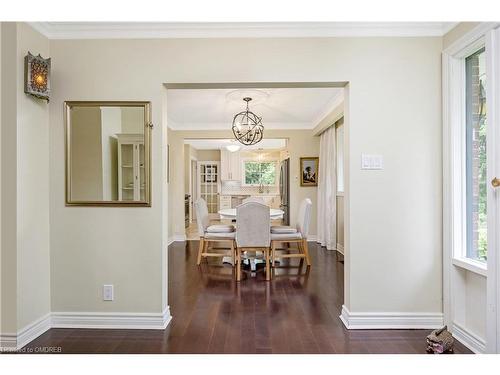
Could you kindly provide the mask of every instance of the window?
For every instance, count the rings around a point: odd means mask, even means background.
[[[276,167],[277,163],[274,161],[244,161],[243,164],[244,175],[243,176],[243,181],[244,185],[276,185]]]
[[[486,178],[486,129],[487,125],[485,91],[486,80],[485,59],[485,50],[483,48],[465,59],[466,79],[466,205],[466,257],[476,260],[486,261],[487,257],[487,201]]]
[[[344,150],[343,146],[344,142],[344,127],[345,126],[341,125],[336,128],[336,152],[337,158],[336,162],[337,178],[337,193],[344,193],[344,170],[343,172],[344,164],[343,166],[344,160]]]

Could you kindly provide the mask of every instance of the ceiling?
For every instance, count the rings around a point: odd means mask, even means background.
[[[326,88],[285,88],[251,89],[167,89],[167,102],[168,126],[175,130],[217,130],[230,129],[234,115],[244,110],[246,106],[243,97],[248,96],[253,98],[249,105],[250,110],[260,117],[266,129],[312,129],[330,112],[343,101],[343,88],[324,87]]]
[[[386,36],[405,37],[428,36],[442,36],[456,25],[456,22],[29,22],[30,25],[50,39],[102,39],[141,38],[244,38],[253,37],[257,38],[276,37],[361,37]]]
[[[281,149],[286,147],[286,139],[279,139],[265,138],[257,144],[252,146],[246,146],[242,145],[233,139],[185,139],[183,143],[191,145],[194,148],[198,150],[218,150],[223,148],[229,145],[233,144],[241,146],[241,151],[252,150],[266,149],[270,149],[274,150]]]

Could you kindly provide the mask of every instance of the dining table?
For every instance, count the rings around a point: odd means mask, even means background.
[[[228,219],[232,220],[236,220],[236,212],[237,212],[236,208],[225,208],[227,209],[222,209],[217,212],[220,216],[221,220]],[[283,218],[284,211],[279,209],[275,209],[271,208],[270,211],[270,219],[273,220],[278,220]]]

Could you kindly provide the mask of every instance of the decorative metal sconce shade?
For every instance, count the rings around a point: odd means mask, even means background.
[[[50,91],[50,80],[51,58],[45,59],[39,55],[35,56],[29,52],[25,57],[25,87],[24,89],[25,93],[36,97],[42,99],[49,101]]]
[[[246,103],[246,110],[235,115],[233,119],[232,130],[236,140],[245,145],[253,145],[258,143],[263,139],[263,135],[264,127],[262,124],[262,119],[249,110],[249,102],[253,99],[249,97],[242,98]]]

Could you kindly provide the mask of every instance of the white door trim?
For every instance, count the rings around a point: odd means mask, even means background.
[[[488,106],[487,120],[488,124],[488,139],[494,140],[493,147],[487,147],[489,166],[487,173],[487,183],[491,193],[487,200],[488,212],[488,228],[498,229],[493,231],[488,230],[488,260],[487,281],[486,352],[491,353],[500,353],[500,318],[499,314],[500,288],[499,272],[500,268],[500,240],[498,231],[500,216],[500,189],[494,189],[489,182],[495,177],[500,178],[500,131],[500,116],[499,112],[500,104],[500,28],[495,28],[486,34],[486,70],[487,77],[486,94]]]

